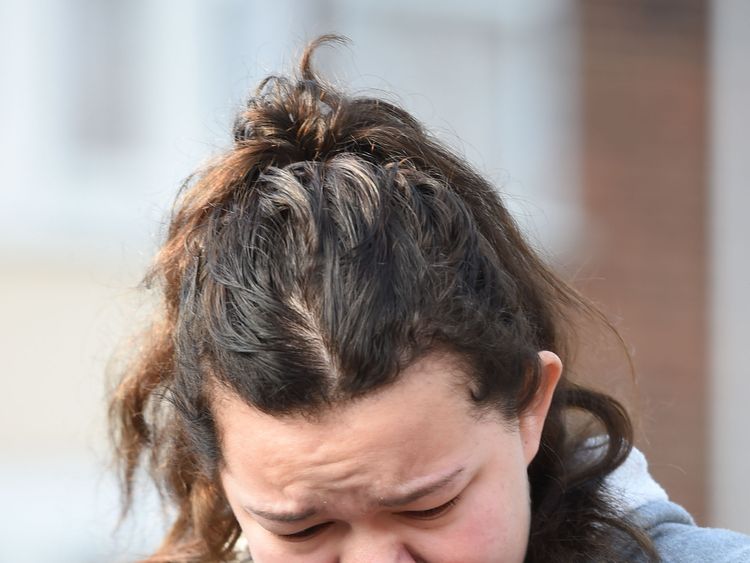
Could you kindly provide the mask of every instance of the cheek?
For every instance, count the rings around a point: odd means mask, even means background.
[[[430,547],[431,561],[446,561],[468,563],[523,563],[527,549],[530,518],[530,507],[528,493],[528,482],[525,475],[512,483],[500,482],[492,483],[473,494],[459,518],[439,534],[438,543]]]

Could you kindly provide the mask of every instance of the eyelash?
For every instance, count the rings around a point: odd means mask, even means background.
[[[447,512],[456,505],[459,499],[459,495],[441,505],[430,509],[419,511],[406,511],[399,514],[401,514],[408,517],[427,520],[438,518]]]
[[[290,534],[279,534],[280,537],[286,540],[293,541],[303,541],[309,539],[329,526],[333,522],[324,522],[307,528],[303,530]]]
[[[430,509],[419,511],[406,511],[399,513],[403,516],[419,519],[426,520],[436,519],[446,513],[458,503],[459,495],[449,501],[439,506]],[[331,522],[325,522],[291,534],[279,534],[280,537],[289,541],[305,541],[315,536],[333,523]]]

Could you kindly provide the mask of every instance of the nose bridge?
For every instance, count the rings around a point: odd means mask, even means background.
[[[366,528],[362,529],[352,529],[342,546],[339,563],[419,563],[417,559],[412,555],[402,539],[396,534],[390,531],[376,528]]]

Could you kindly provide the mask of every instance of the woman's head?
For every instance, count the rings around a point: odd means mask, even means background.
[[[549,553],[580,555],[586,540],[564,540],[564,533],[588,534],[593,544],[611,523],[600,478],[621,462],[630,445],[629,419],[613,400],[572,384],[562,372],[559,357],[566,359],[566,315],[592,310],[545,266],[524,241],[494,189],[459,158],[440,145],[406,112],[381,100],[346,96],[320,81],[310,70],[311,46],[303,58],[299,78],[268,78],[235,122],[233,148],[188,182],[179,200],[151,277],[163,283],[164,307],[135,366],[118,389],[111,407],[128,495],[141,454],[147,453],[155,479],[177,507],[177,519],[154,560],[214,561],[229,551],[243,528],[258,559],[292,561],[291,553],[306,552],[301,561],[336,561],[346,549],[368,561],[368,537],[373,549],[426,562],[542,560]],[[604,455],[587,463],[573,463],[576,443],[568,434],[566,410],[580,408],[602,422],[610,443]],[[383,502],[445,477],[440,491],[395,507]],[[265,516],[309,511],[317,512],[293,523]],[[446,512],[433,519],[419,517],[439,508]]]

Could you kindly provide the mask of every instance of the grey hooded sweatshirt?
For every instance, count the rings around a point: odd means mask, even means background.
[[[676,503],[671,502],[663,488],[657,484],[649,474],[646,461],[642,453],[634,448],[625,463],[607,477],[605,482],[611,494],[618,502],[619,508],[648,533],[655,545],[663,563],[750,563],[750,536],[722,529],[698,527],[688,512]],[[622,561],[642,562],[646,560],[633,543],[623,542],[621,546]]]

